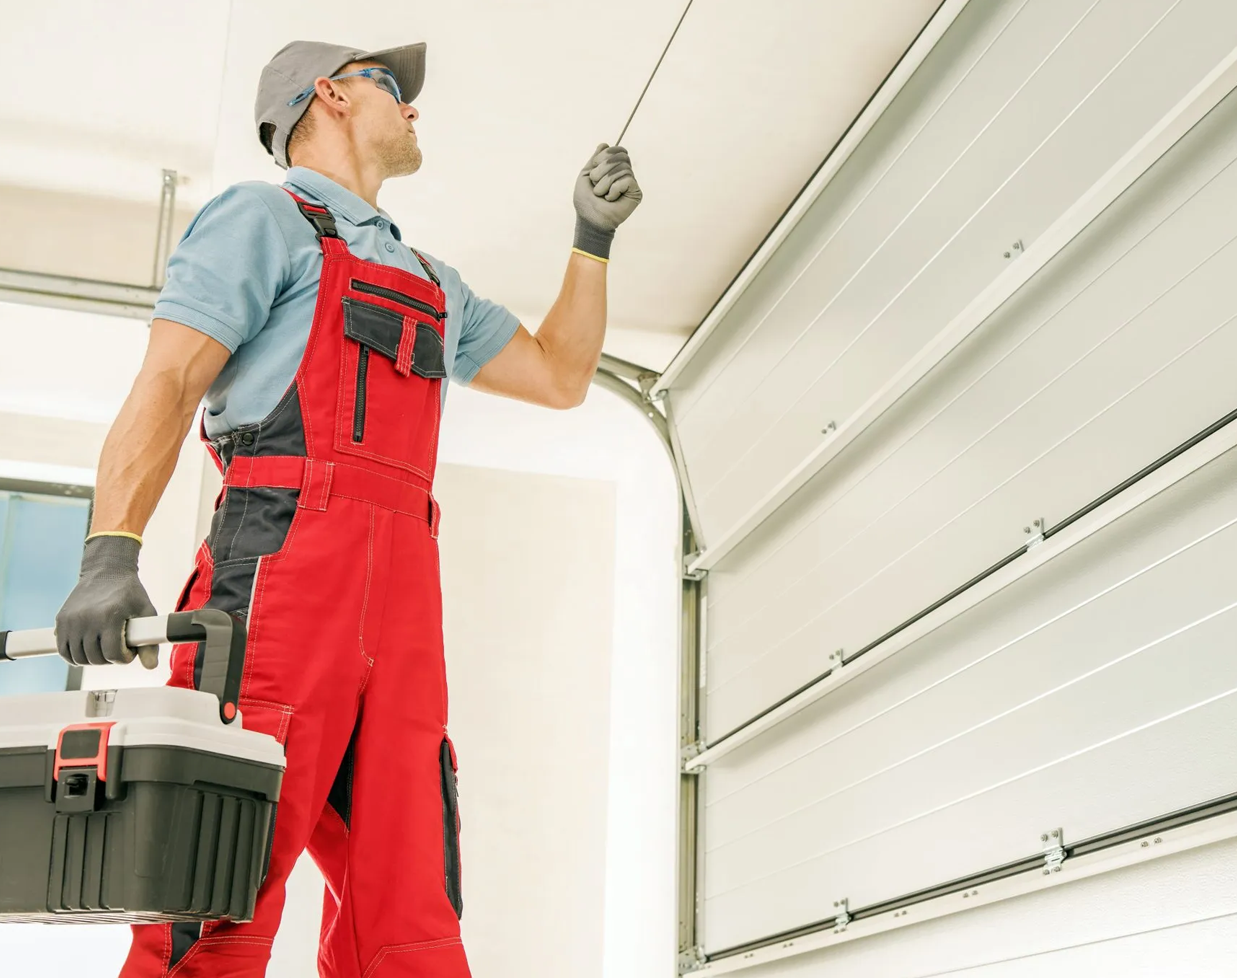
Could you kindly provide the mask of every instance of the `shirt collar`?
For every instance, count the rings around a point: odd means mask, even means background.
[[[285,185],[308,195],[331,210],[333,215],[355,225],[374,223],[381,218],[388,224],[394,237],[400,241],[400,231],[386,212],[380,209],[376,210],[364,200],[325,175],[306,167],[291,167],[287,172]]]

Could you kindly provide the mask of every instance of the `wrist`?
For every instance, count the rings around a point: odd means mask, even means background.
[[[82,565],[83,574],[99,570],[120,568],[136,570],[141,544],[135,536],[130,534],[118,535],[108,533],[91,535],[87,538],[83,552]]]
[[[605,230],[577,215],[575,231],[574,250],[591,257],[604,261],[608,261],[611,247],[615,232],[611,230]]]

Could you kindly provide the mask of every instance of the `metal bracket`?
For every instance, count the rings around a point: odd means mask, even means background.
[[[703,946],[698,945],[688,950],[679,952],[678,960],[678,974],[682,975],[697,971],[704,967],[707,961]]]
[[[694,571],[690,569],[692,563],[701,556],[699,552],[694,552],[684,556],[683,561],[683,579],[698,582],[703,580],[707,575],[708,571],[703,569]]]
[[[166,280],[166,268],[172,252],[172,234],[175,215],[176,187],[180,181],[176,170],[162,169],[161,189],[152,279],[152,288],[162,288]]]
[[[1029,536],[1026,545],[1028,550],[1032,549],[1040,544],[1044,541],[1044,534],[1046,527],[1046,522],[1042,517],[1033,521],[1031,525],[1024,527],[1024,532]]]
[[[829,669],[831,674],[837,672],[845,666],[844,649],[838,649],[829,655]]]
[[[835,916],[833,926],[834,927],[833,934],[839,934],[846,930],[848,925],[852,918],[849,912],[849,901],[847,897],[834,902],[834,907],[839,909],[839,913]]]
[[[697,741],[681,748],[680,753],[681,769],[681,773],[688,774],[699,774],[703,768],[699,768],[690,771],[686,770],[686,764],[704,752],[707,746],[701,741]]]
[[[1059,872],[1062,864],[1067,857],[1064,845],[1063,829],[1057,828],[1041,835],[1041,843],[1043,844],[1044,862],[1043,876],[1055,872]]]

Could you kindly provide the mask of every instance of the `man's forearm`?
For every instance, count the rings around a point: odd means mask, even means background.
[[[193,411],[185,406],[182,380],[173,373],[142,374],[138,379],[105,440],[98,468],[91,532],[120,531],[141,535],[174,471],[182,444],[193,418]]]
[[[597,369],[604,342],[607,313],[607,265],[574,252],[570,258],[560,294],[534,336],[551,364],[556,383],[568,401],[582,401]]]

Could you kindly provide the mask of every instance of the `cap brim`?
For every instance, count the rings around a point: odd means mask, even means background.
[[[355,61],[375,61],[389,68],[395,74],[404,103],[413,103],[424,85],[426,45],[423,41],[415,44],[378,51],[358,56]]]

